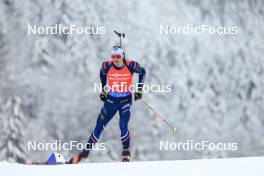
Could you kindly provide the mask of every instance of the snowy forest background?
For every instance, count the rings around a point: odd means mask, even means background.
[[[19,162],[29,158],[35,160],[45,160],[51,151],[27,151],[27,141],[51,142],[58,139],[64,142],[75,140],[85,143],[89,135],[92,131],[102,103],[99,99],[99,93],[94,93],[89,91],[95,82],[99,83],[99,71],[102,61],[108,58],[110,48],[118,41],[112,32],[114,29],[126,32],[125,49],[128,57],[141,63],[147,70],[146,84],[173,84],[173,91],[169,93],[146,93],[142,96],[169,121],[177,127],[175,135],[147,109],[139,102],[133,102],[132,115],[129,126],[132,138],[131,150],[134,161],[147,160],[158,160],[235,157],[264,155],[264,117],[264,76],[264,0],[179,0],[155,1],[147,0],[143,1],[135,0],[128,1],[114,0],[89,1],[81,0],[0,0],[0,160],[14,161]],[[234,152],[186,151],[166,152],[158,150],[160,140],[175,142],[196,141],[207,140],[211,142],[238,142],[239,150]],[[161,24],[179,25],[190,24],[199,25],[206,24],[214,26],[238,26],[238,35],[219,36],[215,35],[159,35],[159,28]],[[106,26],[106,35],[27,35],[27,25],[52,26],[59,23],[65,25]],[[87,161],[107,161],[120,160],[121,150],[121,144],[119,136],[118,120],[113,119],[102,134],[100,142],[105,142],[107,147],[105,151],[92,152]],[[57,151],[68,158],[77,151],[68,152]]]

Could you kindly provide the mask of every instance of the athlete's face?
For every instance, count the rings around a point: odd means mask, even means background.
[[[121,66],[123,62],[122,61],[122,56],[120,55],[111,55],[111,59],[112,58],[114,64],[118,66]]]

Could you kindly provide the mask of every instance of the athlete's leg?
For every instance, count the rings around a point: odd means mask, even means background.
[[[118,104],[115,104],[113,100],[107,99],[107,100],[104,104],[104,105],[101,110],[98,116],[95,128],[94,128],[93,132],[90,137],[87,143],[91,144],[94,143],[94,144],[99,140],[101,133],[106,126],[109,122],[114,116],[118,109]]]
[[[80,155],[76,155],[71,158],[67,163],[72,164],[78,163],[81,160],[88,157],[90,150],[91,149],[93,144],[94,144],[98,141],[102,131],[103,131],[104,128],[114,116],[118,109],[118,104],[117,104],[113,101],[109,99],[107,99],[107,100],[104,104],[104,105],[101,109],[100,113],[98,116],[95,128],[94,129],[87,142],[86,146],[87,147],[78,154]]]
[[[130,141],[130,136],[128,128],[128,124],[130,117],[130,110],[132,103],[132,97],[130,96],[125,99],[121,101],[120,102],[119,109],[120,118],[119,123],[121,134],[121,138],[123,150],[127,150],[129,149]]]

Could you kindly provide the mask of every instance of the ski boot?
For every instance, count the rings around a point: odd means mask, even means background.
[[[88,157],[90,150],[87,150],[86,149],[82,150],[79,154],[80,155],[74,155],[70,160],[65,163],[67,164],[76,164],[80,162],[82,160]]]
[[[125,162],[129,162],[131,158],[130,151],[128,150],[124,150],[122,153],[122,161]]]

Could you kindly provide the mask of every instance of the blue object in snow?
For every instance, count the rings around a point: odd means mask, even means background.
[[[46,163],[49,164],[61,164],[65,163],[65,160],[63,156],[62,155],[55,152],[53,152],[48,159]]]

